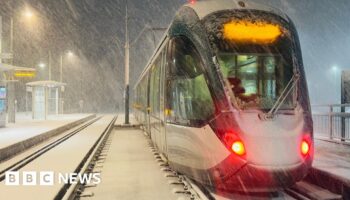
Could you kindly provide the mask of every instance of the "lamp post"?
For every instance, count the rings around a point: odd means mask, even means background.
[[[125,122],[123,123],[128,124],[129,124],[129,52],[130,48],[129,44],[128,27],[128,1],[126,0],[126,7],[125,26],[125,95]]]
[[[14,20],[12,16],[10,19],[10,53],[12,56],[10,63],[11,64],[13,64],[14,54],[14,49],[13,51],[14,47]],[[30,20],[34,17],[34,13],[28,8],[27,8],[23,11],[22,15],[25,19]],[[0,23],[1,25],[1,21],[0,19]]]
[[[63,80],[63,71],[64,59],[64,55],[66,54],[69,58],[70,56],[70,58],[74,56],[73,52],[71,51],[66,51],[66,53],[64,52],[61,54],[60,59],[60,81],[62,84]]]
[[[48,68],[49,72],[48,71],[49,74],[49,78],[50,82],[52,78],[51,75],[51,50],[49,50],[49,54],[48,57],[49,55],[48,62],[48,66],[49,70]]]
[[[64,58],[65,54],[70,58],[74,56],[73,52],[69,50],[70,51],[64,51],[61,53],[60,60],[60,78],[59,80],[62,84],[63,82],[63,72]],[[64,106],[64,97],[63,99],[64,86],[62,86],[61,89],[61,96],[60,100],[61,98],[60,105],[61,103],[60,109],[60,113],[63,114]]]
[[[129,124],[129,88],[129,80],[130,74],[129,76],[130,62],[130,56],[129,58],[130,52],[130,47],[134,45],[145,31],[148,30],[152,31],[153,35],[153,41],[155,46],[155,36],[154,38],[155,31],[162,31],[166,30],[166,28],[158,27],[157,28],[146,25],[135,39],[134,41],[130,43],[129,39],[128,22],[129,18],[128,13],[128,0],[126,0],[126,5],[125,24],[125,47],[124,45],[125,51],[125,89],[124,93],[125,101],[125,119],[124,124]]]
[[[11,123],[15,123],[16,119],[16,107],[15,86],[15,82],[12,77],[8,83],[7,85],[8,93],[7,105],[8,107],[8,122]],[[2,16],[0,16],[0,63],[2,63],[2,59],[6,59],[10,60],[10,64],[13,64],[14,53],[13,49],[14,35],[14,30],[13,32],[14,26],[14,21],[12,16],[10,19],[10,54],[7,54],[6,58],[2,53],[2,43]],[[30,19],[35,15],[27,8],[25,12],[22,13],[26,19]]]
[[[0,16],[0,63],[2,63],[2,16]]]

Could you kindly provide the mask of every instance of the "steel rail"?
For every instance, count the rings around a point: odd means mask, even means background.
[[[67,140],[81,131],[94,123],[100,119],[102,117],[97,117],[80,126],[78,128],[74,127],[72,132],[69,133],[48,144],[36,151],[27,156],[13,164],[0,171],[0,182],[1,182],[5,179],[7,170],[8,171],[17,171],[33,161],[50,150]]]
[[[94,165],[95,165],[95,162],[100,155],[106,143],[114,126],[115,121],[116,121],[118,116],[117,116],[113,118],[113,119],[106,128],[101,135],[90,149],[78,166],[75,170],[74,173],[80,174],[85,173],[91,173]],[[67,183],[62,186],[60,190],[57,194],[54,199],[57,200],[67,200],[76,199],[81,194],[82,190],[84,187],[83,183],[81,183],[73,184]]]

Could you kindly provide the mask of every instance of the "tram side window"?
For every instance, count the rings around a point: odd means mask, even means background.
[[[160,75],[161,69],[161,56],[162,54],[159,55],[159,56],[154,63],[154,64],[151,69],[151,74],[150,93],[150,100],[151,114],[154,116],[159,118],[160,112]]]
[[[140,109],[144,112],[148,111],[147,110],[147,92],[148,82],[147,84],[148,80],[147,75],[145,75],[140,84]]]
[[[187,38],[180,37],[173,40],[172,44],[171,57],[172,63],[170,66],[168,81],[168,93],[167,98],[168,106],[170,109],[170,120],[172,123],[189,125],[199,125],[210,118],[213,114],[214,110],[214,106],[207,83],[206,82],[203,70],[203,64],[198,52],[193,45]]]

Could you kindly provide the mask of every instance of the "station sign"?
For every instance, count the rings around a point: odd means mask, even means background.
[[[36,72],[35,71],[23,70],[17,70],[14,72],[14,76],[18,78],[32,78],[36,76]]]

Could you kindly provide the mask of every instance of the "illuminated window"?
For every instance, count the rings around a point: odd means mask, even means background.
[[[172,51],[171,55],[173,63],[171,64],[168,80],[168,106],[171,110],[170,119],[172,123],[182,124],[192,126],[198,125],[212,116],[214,110],[214,106],[208,86],[204,75],[202,62],[198,52],[190,41],[182,37],[172,40]]]
[[[250,55],[230,53],[221,53],[219,56],[219,63],[224,76],[231,85],[234,94],[242,108],[246,108],[250,107],[255,108],[270,109],[276,101],[279,96],[292,76],[291,70],[292,68],[284,63],[279,55],[253,55],[255,54]],[[287,98],[285,105],[286,108],[292,106],[292,98]]]

